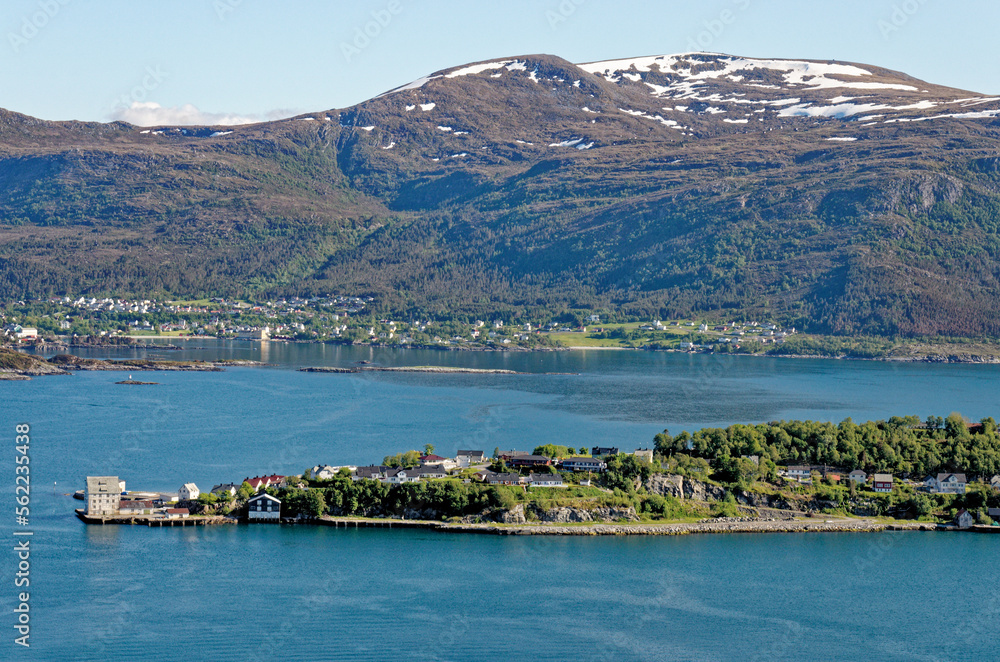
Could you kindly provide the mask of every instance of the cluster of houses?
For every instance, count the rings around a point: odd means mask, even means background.
[[[130,499],[125,489],[125,482],[116,476],[87,476],[84,498],[86,506],[85,512],[89,517],[146,516],[164,519],[180,519],[189,517],[190,513],[188,508],[176,507],[175,502],[159,496],[151,499]],[[182,487],[182,491],[194,485],[189,483]]]
[[[474,475],[476,479],[491,485],[517,485],[551,487],[564,487],[563,478],[557,473],[552,473],[550,468],[565,472],[601,473],[607,470],[606,456],[621,454],[616,447],[592,447],[592,456],[578,456],[556,459],[523,451],[511,450],[499,452],[496,459],[513,469],[528,470],[528,476],[518,473],[494,472],[486,467],[492,460],[483,451],[459,450],[455,458],[447,458],[432,454],[422,455],[418,466],[406,468],[375,465],[361,467],[318,465],[311,470],[312,477],[321,480],[331,479],[344,469],[349,470],[352,480],[375,480],[390,484],[402,484],[446,477],[452,470],[481,467]],[[637,449],[631,454],[649,462],[653,460],[653,449]],[[531,473],[532,469],[547,469],[542,473]]]
[[[125,482],[116,476],[87,476],[84,496],[86,515],[92,517],[115,517],[144,516],[161,519],[182,519],[190,516],[190,508],[178,507],[181,503],[197,500],[202,493],[195,483],[186,483],[180,487],[174,499],[172,495],[160,495],[145,499],[131,498],[125,488]],[[254,520],[271,520],[276,521],[280,519],[280,500],[262,491],[269,487],[282,487],[286,485],[284,476],[271,475],[246,478],[243,482],[249,483],[258,494],[248,500],[249,519]],[[242,484],[229,483],[214,486],[210,493],[228,499],[234,497]]]
[[[926,492],[937,494],[966,494],[968,480],[965,473],[938,473],[934,475],[929,475],[921,482],[907,481],[909,485]],[[870,484],[873,491],[883,493],[891,493],[895,484],[895,478],[890,474],[882,473],[868,474],[861,470],[855,470],[845,475],[848,481],[861,485]],[[843,475],[832,471],[827,467],[800,466],[788,466],[784,473],[788,478],[803,483],[811,483],[813,471],[817,473],[836,482],[842,481]],[[1000,491],[1000,475],[990,478],[990,486]]]

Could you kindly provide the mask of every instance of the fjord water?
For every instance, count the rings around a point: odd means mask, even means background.
[[[186,349],[89,350],[90,356],[177,358],[253,358],[273,365],[214,373],[142,373],[158,386],[122,387],[122,373],[92,372],[0,384],[0,417],[12,443],[14,422],[32,424],[32,658],[37,659],[181,659],[271,659],[693,659],[856,659],[862,655],[893,659],[992,659],[997,651],[989,624],[1000,612],[1000,580],[990,570],[1000,550],[1000,537],[936,533],[706,536],[614,539],[467,536],[420,531],[350,530],[297,526],[189,528],[87,527],[71,516],[78,503],[67,496],[90,474],[119,474],[131,488],[173,490],[191,480],[203,488],[266,472],[297,473],[316,463],[365,463],[430,442],[444,455],[461,448],[532,448],[539,444],[648,446],[657,431],[787,418],[866,420],[904,414],[945,415],[955,409],[973,418],[997,414],[999,366],[911,364],[705,356],[625,351],[529,353],[442,352],[200,340],[185,343]],[[310,365],[354,366],[361,359],[380,365],[439,365],[516,370],[528,374],[300,373],[293,368]],[[3,491],[4,531],[13,517],[13,479]],[[925,596],[960,595],[946,610]],[[14,588],[0,594],[4,610],[13,608]],[[4,576],[13,576],[15,559],[7,553]]]

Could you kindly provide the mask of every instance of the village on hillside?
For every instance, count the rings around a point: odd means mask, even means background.
[[[571,314],[531,316],[513,320],[499,316],[480,319],[413,317],[398,320],[374,314],[374,298],[349,295],[331,295],[308,298],[293,297],[259,302],[231,301],[220,298],[190,301],[71,296],[53,297],[32,301],[0,302],[0,342],[11,345],[55,343],[86,344],[121,343],[155,337],[183,337],[268,341],[306,341],[396,347],[437,347],[449,349],[547,349],[569,346],[644,347],[692,352],[738,351],[748,343],[755,347],[778,346],[798,331],[765,321],[713,323],[693,320],[660,320],[638,321],[590,311],[575,311]]]

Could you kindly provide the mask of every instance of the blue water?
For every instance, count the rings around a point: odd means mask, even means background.
[[[936,533],[706,536],[616,539],[467,536],[418,531],[350,530],[284,526],[193,528],[85,527],[71,515],[78,503],[67,496],[90,474],[119,474],[131,489],[175,490],[185,481],[204,487],[267,472],[296,473],[317,463],[365,463],[430,442],[443,454],[462,448],[532,448],[539,444],[649,446],[656,431],[788,418],[868,420],[899,414],[997,416],[999,367],[775,359],[602,351],[518,354],[378,350],[302,345],[205,342],[183,352],[150,351],[165,358],[258,358],[274,365],[215,373],[142,373],[152,387],[118,387],[122,374],[95,372],[0,384],[0,433],[13,441],[15,421],[32,424],[33,649],[22,657],[41,660],[314,659],[779,659],[996,659],[998,650],[992,625],[1000,614],[1000,580],[993,571],[1000,537]],[[303,365],[351,365],[362,359],[383,365],[452,365],[520,370],[528,375],[320,374],[295,372]],[[0,517],[7,540],[13,521],[13,451],[9,453]],[[14,555],[4,554],[0,610],[12,614]],[[92,350],[92,355],[127,356],[134,351]]]

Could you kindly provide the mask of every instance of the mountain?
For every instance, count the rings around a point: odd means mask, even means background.
[[[590,308],[644,317],[767,315],[811,329],[842,333],[1000,336],[1000,99],[926,83],[901,73],[862,64],[764,59],[694,53],[574,65],[550,54],[521,56],[443,70],[347,109],[312,113],[287,120],[237,127],[136,127],[122,123],[48,122],[0,110],[0,291],[20,296],[75,292],[222,295],[335,292],[374,295],[388,311],[477,315]]]

